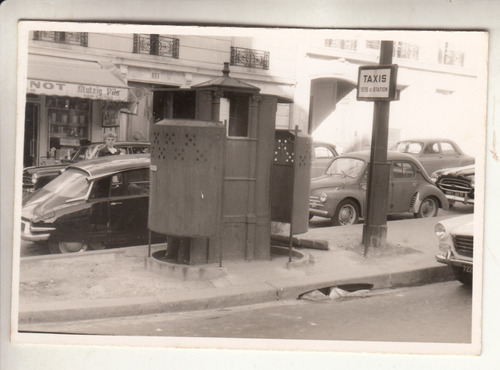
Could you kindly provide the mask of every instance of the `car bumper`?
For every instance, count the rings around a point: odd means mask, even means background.
[[[56,229],[52,227],[35,227],[31,226],[30,222],[23,220],[21,224],[21,239],[27,241],[37,242],[42,241],[46,241],[50,238],[50,233]]]
[[[437,262],[445,264],[449,266],[456,266],[461,267],[468,268],[472,271],[473,262],[472,261],[459,258],[456,258],[451,252],[447,252],[446,255],[440,254],[435,256]]]
[[[474,199],[471,199],[465,196],[466,197],[461,196],[446,194],[445,193],[446,198],[450,201],[455,201],[460,202],[466,204],[474,204]]]
[[[329,218],[328,212],[324,210],[315,209],[313,208],[309,208],[309,213],[310,215],[324,217]]]

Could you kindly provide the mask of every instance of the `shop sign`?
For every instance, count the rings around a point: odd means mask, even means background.
[[[365,66],[359,67],[357,94],[357,100],[367,101],[386,100],[396,100],[397,65],[381,65],[377,66]]]
[[[124,101],[128,101],[128,89],[126,88],[106,87],[93,85],[79,84],[28,79],[27,84],[27,93],[47,95],[64,96],[68,96],[88,99],[101,100]]]

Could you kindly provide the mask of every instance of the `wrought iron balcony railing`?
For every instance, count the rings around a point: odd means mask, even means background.
[[[47,31],[34,31],[34,40],[45,41],[73,45],[88,47],[88,33],[84,32],[69,32]]]
[[[155,34],[134,34],[134,39],[133,52],[140,54],[146,54],[170,57],[178,59],[179,57],[179,39],[170,37],[162,36]]]
[[[235,47],[231,47],[230,65],[235,66],[239,66],[253,68],[258,68],[268,70],[269,68],[270,56],[270,52],[245,48]]]

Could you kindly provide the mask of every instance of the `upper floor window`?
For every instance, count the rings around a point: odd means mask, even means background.
[[[267,51],[263,51],[245,48],[237,47],[231,47],[231,52],[230,65],[235,66],[239,66],[253,68],[258,68],[268,70],[269,66],[270,53]]]
[[[393,48],[394,46],[393,52],[393,56],[397,58],[402,58],[407,59],[418,60],[419,56],[419,49],[418,45],[408,43],[404,42],[395,42]]]
[[[179,39],[170,37],[162,36],[158,34],[134,34],[133,53],[154,55],[163,56],[179,59]]]
[[[337,48],[340,49],[353,50],[353,51],[357,50],[357,40],[353,40],[335,39],[326,39],[325,42],[325,47]]]
[[[397,42],[393,42],[393,57],[398,58],[418,60],[419,56],[419,49],[418,45],[404,42],[399,42],[395,41]],[[365,45],[367,49],[380,50],[381,46],[381,40],[367,40]]]
[[[46,31],[34,31],[34,40],[46,41],[65,44],[84,46],[87,47],[88,45],[88,33],[84,32],[68,32]]]
[[[438,60],[439,64],[462,66],[464,65],[464,53],[456,48],[450,43],[446,42],[444,47],[440,48],[438,52]]]

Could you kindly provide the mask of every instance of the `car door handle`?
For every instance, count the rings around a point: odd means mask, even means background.
[[[111,202],[110,204],[111,206],[116,205],[120,205],[123,203],[121,202]]]

